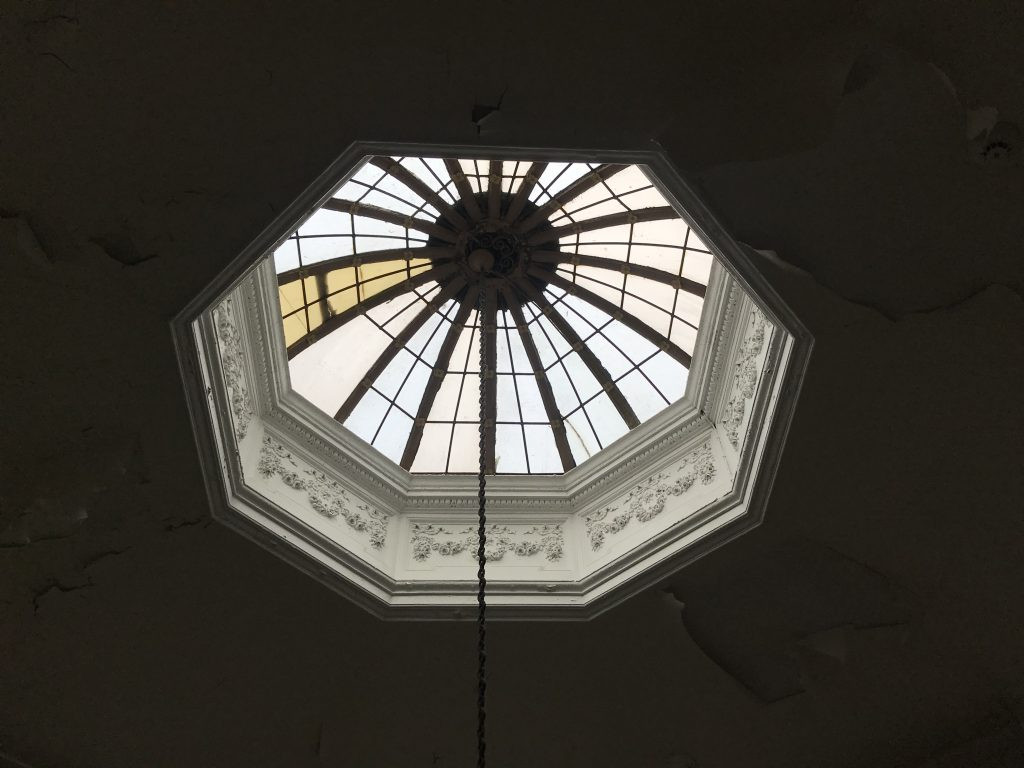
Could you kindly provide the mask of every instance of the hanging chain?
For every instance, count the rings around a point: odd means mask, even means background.
[[[486,388],[488,384],[486,332],[484,324],[487,315],[485,311],[486,289],[481,283],[478,304],[478,317],[480,352],[479,426],[478,547],[477,551],[478,571],[478,617],[477,621],[478,635],[478,687],[477,768],[485,768],[486,758],[486,737],[485,732],[486,710],[486,607],[485,593],[486,587],[486,505],[485,494],[487,465],[486,460]]]

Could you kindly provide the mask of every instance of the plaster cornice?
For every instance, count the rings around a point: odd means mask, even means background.
[[[661,154],[452,147],[430,148],[432,156],[560,158],[639,163],[647,169],[663,195],[685,214],[716,256],[684,398],[583,464],[560,476],[495,476],[488,480],[488,506],[493,540],[488,593],[496,618],[588,618],[760,522],[810,348],[810,336],[755,269],[743,246],[733,242]],[[459,618],[474,599],[475,567],[464,559],[472,544],[477,487],[473,477],[410,475],[291,390],[277,303],[276,278],[266,254],[368,154],[412,154],[423,147],[363,144],[353,146],[174,321],[175,337],[208,488],[217,517],[383,617]]]

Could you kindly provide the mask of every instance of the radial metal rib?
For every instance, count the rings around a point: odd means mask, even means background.
[[[393,158],[382,156],[375,156],[369,161],[375,166],[382,169],[439,211],[443,217],[457,229],[465,229],[468,225],[467,221],[446,201],[424,181],[420,177]]]
[[[585,344],[565,317],[553,307],[541,291],[536,288],[527,278],[517,278],[516,284],[530,300],[537,304],[541,311],[579,356],[609,397],[629,429],[639,426],[639,420],[628,401],[594,352]]]
[[[456,187],[468,215],[474,221],[478,221],[482,216],[476,197],[468,180],[458,161],[453,159],[445,159],[444,163],[449,174]]]
[[[429,259],[438,263],[456,258],[456,252],[453,247],[432,247],[388,249],[338,257],[284,271],[277,275],[278,284],[283,285],[300,278],[323,275],[335,270],[367,264],[396,260]]]
[[[504,218],[506,222],[514,222],[522,212],[530,194],[536,185],[540,177],[544,172],[548,164],[547,162],[534,162],[528,170],[509,206]]]
[[[435,223],[373,205],[351,201],[332,198],[323,205],[324,209],[370,218],[425,233],[449,243],[455,243],[457,239],[456,233]]]
[[[452,265],[444,264],[420,272],[327,319],[319,326],[288,346],[287,353],[289,360],[330,332],[342,326],[358,315],[395,298],[412,289],[431,281],[442,283],[457,269]]]
[[[497,160],[490,160],[488,167],[489,167],[487,201],[488,201],[488,218],[495,220],[499,219],[501,215],[501,207],[502,191],[501,187],[502,177],[502,162]]]
[[[449,368],[452,355],[469,316],[476,305],[479,289],[475,286],[470,286],[465,295],[439,350],[432,374],[425,387],[412,429],[407,440],[400,464],[406,471],[410,469],[419,449],[427,419]]]
[[[344,423],[374,382],[397,355],[433,315],[466,284],[465,277],[457,275],[446,284],[437,295],[430,299],[411,321],[399,331],[381,354],[370,367],[333,417],[340,422]]]
[[[508,285],[503,285],[502,292],[517,329],[535,378],[545,411],[553,433],[556,445],[563,467],[563,471],[567,471],[576,465],[567,438],[565,424],[559,412],[556,399],[546,374],[535,342],[531,334],[518,297]]]
[[[691,362],[691,355],[670,340],[635,316],[625,311],[610,301],[586,289],[558,274],[532,265],[528,271],[532,275],[571,294],[576,296],[617,320],[653,344],[689,369]]]
[[[615,213],[584,220],[567,225],[538,231],[532,234],[527,241],[532,245],[539,245],[579,233],[620,225],[660,220],[666,220],[679,218],[678,213],[670,206],[659,206]]]
[[[663,283],[696,296],[703,298],[706,294],[707,286],[691,279],[675,275],[669,272],[645,265],[628,263],[603,257],[554,251],[532,251],[531,260],[536,263],[542,263],[554,265],[566,263],[577,265],[590,266],[623,274],[629,274]]]
[[[548,219],[550,215],[570,201],[629,166],[619,164],[604,164],[576,180],[541,206],[515,228],[520,233],[529,232]]]

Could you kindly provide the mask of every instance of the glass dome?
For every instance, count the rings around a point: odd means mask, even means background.
[[[761,257],[731,238],[662,152],[353,142],[268,224],[245,250],[180,312],[171,325],[214,517],[382,618],[443,620],[473,617],[478,596],[478,463],[481,453],[492,474],[487,481],[487,614],[514,620],[590,619],[761,523],[812,346],[806,330],[757,269]]]
[[[504,474],[560,474],[583,462],[683,396],[714,257],[638,165],[374,156],[365,160],[353,175],[276,250],[274,258],[292,389],[401,466],[415,473],[469,473],[478,470],[481,383],[484,391],[484,444],[489,471]]]

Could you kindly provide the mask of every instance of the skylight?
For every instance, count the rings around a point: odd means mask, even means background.
[[[660,151],[443,146],[355,142],[315,179],[173,320],[174,338],[214,517],[381,617],[464,620],[477,614],[481,458],[485,467],[487,616],[520,619],[589,619],[761,523],[813,340],[759,271],[752,249],[734,241]]]
[[[498,474],[560,474],[580,464],[684,396],[713,260],[708,248],[637,165],[372,156],[273,253],[292,389],[399,465],[415,474],[476,472],[478,457],[481,339],[484,346],[485,418],[484,429],[489,469]]]

